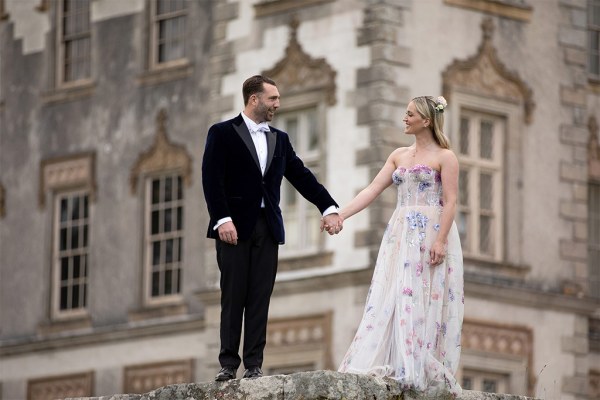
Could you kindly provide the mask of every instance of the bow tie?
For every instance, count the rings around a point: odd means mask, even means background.
[[[255,132],[270,132],[270,130],[266,122],[263,122],[259,124],[258,123],[255,129]]]

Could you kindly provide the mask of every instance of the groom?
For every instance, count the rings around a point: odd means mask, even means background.
[[[242,89],[245,107],[242,113],[233,119],[215,124],[209,129],[202,166],[203,188],[210,218],[207,236],[216,240],[217,262],[220,270],[221,306],[220,338],[221,342],[219,357],[221,368],[215,379],[221,381],[235,379],[241,360],[238,354],[243,320],[244,326],[243,361],[245,368],[244,378],[261,378],[269,304],[276,276],[279,245],[284,243],[284,228],[280,205],[280,186],[284,176],[305,198],[317,206],[323,214],[324,223],[335,228],[335,234],[341,230],[342,222],[338,215],[336,202],[297,156],[286,133],[268,125],[280,105],[280,97],[275,81],[257,74],[246,80]]]

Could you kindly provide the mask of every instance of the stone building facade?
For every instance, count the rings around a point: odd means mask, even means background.
[[[528,395],[549,399],[596,399],[600,394],[600,0],[0,0],[0,400],[37,399],[144,392],[170,383],[211,380],[217,371],[219,292],[213,241],[204,238],[208,218],[202,192],[200,169],[207,129],[212,123],[238,114],[242,108],[241,84],[249,75],[264,73],[275,79],[282,94],[282,106],[273,124],[291,133],[296,150],[341,205],[347,202],[374,177],[392,149],[412,143],[403,133],[403,113],[412,96],[443,94],[450,102],[445,127],[461,165],[459,206],[456,218],[464,248],[466,300],[460,378],[465,388]],[[367,210],[347,221],[341,236],[320,235],[316,211],[284,185],[282,198],[288,241],[281,249],[278,277],[272,301],[264,369],[267,374],[337,368],[360,320],[379,242],[397,197],[390,188]]]

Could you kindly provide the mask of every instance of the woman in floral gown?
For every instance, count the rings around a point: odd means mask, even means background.
[[[415,144],[394,150],[375,179],[339,212],[344,219],[364,209],[386,188],[393,184],[398,193],[397,206],[384,233],[362,319],[355,336],[338,371],[391,377],[399,381],[403,387],[431,394],[451,393],[455,396],[460,395],[461,389],[455,378],[459,361],[464,304],[463,285],[463,261],[459,237],[454,218],[457,196],[459,166],[455,154],[450,150],[448,141],[442,131],[446,102],[443,97],[416,97],[409,103],[404,120],[406,134],[415,135]]]

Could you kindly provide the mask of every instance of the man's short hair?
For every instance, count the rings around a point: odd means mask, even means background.
[[[242,89],[243,93],[244,105],[247,105],[249,100],[250,96],[254,94],[261,93],[264,91],[264,83],[270,84],[276,86],[275,82],[271,79],[267,77],[260,75],[256,75],[249,78],[243,83],[243,87]]]

